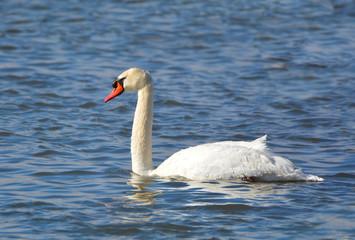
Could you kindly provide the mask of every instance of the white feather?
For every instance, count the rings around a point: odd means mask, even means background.
[[[181,177],[193,180],[222,180],[241,179],[247,177],[252,177],[258,181],[323,181],[322,178],[312,175],[306,175],[299,169],[294,167],[293,163],[287,159],[273,154],[267,149],[266,142],[266,135],[251,142],[241,141],[227,141],[203,144],[178,151],[162,163],[159,167],[154,170],[152,160],[152,133],[153,111],[153,94],[152,79],[149,73],[139,69],[135,68],[126,71],[119,76],[119,78],[125,78],[124,83],[125,91],[138,91],[138,98],[133,125],[131,143],[132,171],[140,175],[145,175],[165,177]]]

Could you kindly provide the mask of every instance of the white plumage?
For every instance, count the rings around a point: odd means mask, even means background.
[[[287,159],[271,154],[268,150],[265,143],[266,139],[266,135],[251,142],[239,141],[230,141],[210,143],[200,145],[181,150],[174,154],[166,160],[156,169],[151,171],[149,174],[163,177],[182,176],[189,179],[200,180],[223,180],[242,179],[248,177],[252,177],[257,181],[295,181],[299,180],[318,181],[321,179],[315,176],[303,174],[300,170],[295,168],[292,162]]]
[[[273,154],[266,148],[266,135],[251,142],[239,141],[227,141],[203,144],[178,151],[158,166],[154,171],[152,161],[152,131],[153,109],[153,92],[152,79],[149,73],[136,68],[132,68],[122,73],[116,81],[115,90],[104,100],[106,102],[126,91],[138,91],[138,97],[132,132],[131,145],[132,171],[140,175],[147,175],[163,177],[181,177],[193,180],[221,180],[244,179],[251,181],[322,181],[322,178],[312,175],[306,175],[299,169],[295,168],[292,162],[282,157]]]

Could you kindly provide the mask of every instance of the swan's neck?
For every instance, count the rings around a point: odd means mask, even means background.
[[[141,175],[145,175],[151,170],[153,170],[152,155],[152,134],[153,112],[153,89],[152,84],[148,84],[146,87],[138,91],[138,98],[135,113],[132,131],[131,146],[132,168],[133,172]]]

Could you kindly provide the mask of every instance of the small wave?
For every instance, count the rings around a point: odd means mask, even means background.
[[[226,204],[222,205],[218,204],[215,204],[211,205],[206,205],[205,208],[207,210],[218,210],[235,211],[245,211],[253,209],[253,207],[248,205],[242,204]]]
[[[161,138],[168,139],[205,139],[209,136],[206,135],[190,134],[186,135],[165,135],[161,136]]]
[[[15,134],[11,132],[3,131],[4,132],[0,132],[0,136],[9,137],[10,136],[14,136]]]
[[[96,106],[99,104],[92,102],[87,102],[78,106],[81,108],[91,108]]]
[[[53,155],[60,155],[61,153],[57,151],[51,150],[44,150],[46,151],[41,151],[33,154],[33,156],[38,157],[45,157]]]
[[[355,175],[354,174],[344,173],[337,173],[337,174],[325,176],[328,178],[348,178],[355,179]]]
[[[77,170],[72,170],[72,171],[54,172],[39,172],[31,174],[31,175],[36,176],[49,176],[66,175],[95,175],[99,173],[91,171]]]
[[[110,168],[105,170],[104,172],[107,174],[118,175],[130,175],[130,171],[128,170],[116,167],[112,168]]]
[[[6,51],[12,51],[18,48],[15,47],[17,46],[9,45],[2,45],[4,46],[0,46],[0,49]]]
[[[6,32],[6,33],[11,34],[18,34],[22,32],[20,31],[22,30],[18,29],[12,28],[14,29],[8,29]]]
[[[38,107],[47,107],[56,109],[60,108],[64,108],[64,105],[56,104],[58,103],[53,103],[51,104],[43,102],[36,102],[34,105]]]
[[[7,204],[7,207],[10,208],[29,208],[33,207],[50,206],[54,206],[54,204],[46,202],[40,201],[36,201],[32,202],[32,201],[30,202],[21,202],[11,203]]]
[[[173,106],[182,106],[186,107],[188,106],[190,107],[195,105],[192,104],[179,102],[171,100],[159,100],[161,101],[157,101],[156,104],[168,105]]]
[[[42,98],[56,98],[61,99],[65,98],[64,96],[60,96],[54,93],[40,93],[42,94],[38,94],[36,95]]]

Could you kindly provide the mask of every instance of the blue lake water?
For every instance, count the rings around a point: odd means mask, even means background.
[[[0,239],[166,239],[185,238],[208,239],[355,239],[355,80],[355,2],[350,0],[316,1],[161,1],[42,1],[6,0],[0,2],[0,193]],[[129,92],[104,105],[104,98],[110,93],[112,80],[129,67],[139,67],[150,71],[154,79],[153,159],[156,165],[180,149],[197,144],[226,140],[253,140],[268,133],[268,144],[272,151],[291,160],[306,173],[323,177],[326,181],[318,183],[250,183],[238,181],[190,181],[141,177],[131,174],[130,139],[136,95]]]

